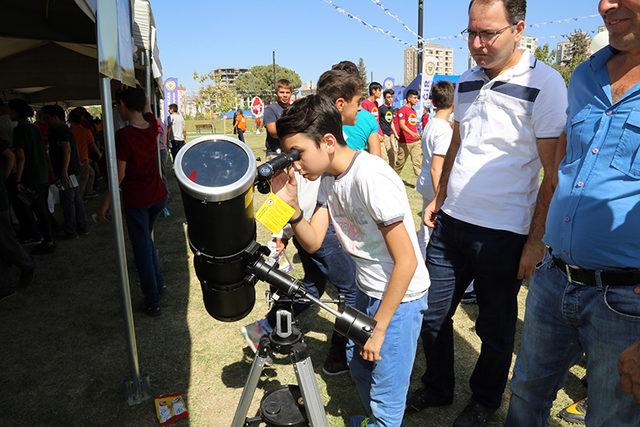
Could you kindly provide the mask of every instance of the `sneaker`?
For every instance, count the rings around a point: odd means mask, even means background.
[[[489,420],[495,411],[484,406],[472,400],[471,400],[465,408],[459,415],[454,422],[453,427],[482,427],[486,426]]]
[[[19,243],[26,246],[31,245],[35,245],[41,243],[44,239],[40,236],[33,236],[29,237],[19,238]]]
[[[345,423],[346,427],[367,427],[369,423],[369,419],[367,417],[360,415],[356,416],[349,416],[345,417]]]
[[[161,311],[160,306],[159,304],[145,304],[147,303],[143,304],[143,311],[147,316],[152,317],[157,317],[161,315]]]
[[[476,294],[475,290],[469,292],[465,292],[461,300],[462,305],[463,304],[476,304],[477,302]]]
[[[585,425],[585,420],[587,409],[587,398],[586,398],[579,401],[575,402],[566,408],[561,411],[558,416],[563,420],[572,424]]]
[[[0,288],[0,301],[1,301],[12,296],[16,294],[16,292],[14,288],[12,287],[2,287],[4,288]]]
[[[42,242],[36,246],[34,248],[31,252],[32,255],[35,255],[50,254],[55,252],[56,246],[55,242],[49,241],[44,241]]]
[[[20,274],[18,286],[22,288],[29,286],[33,281],[34,276],[35,268],[31,268],[31,269],[22,270]]]
[[[257,353],[259,346],[260,340],[266,333],[260,325],[258,321],[252,323],[241,328],[241,332],[251,350],[255,353]]]
[[[408,395],[405,412],[408,414],[416,413],[430,407],[437,407],[448,406],[453,403],[453,398],[447,399],[435,396],[427,391],[425,387],[421,387],[421,388]]]
[[[346,356],[344,348],[343,347],[342,352],[330,351],[326,358],[322,369],[323,373],[329,376],[335,376],[347,373],[349,372],[349,367],[347,363]]]

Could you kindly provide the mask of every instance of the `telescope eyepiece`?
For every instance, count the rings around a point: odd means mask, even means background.
[[[296,150],[292,150],[280,154],[272,159],[264,163],[257,168],[257,180],[270,180],[275,173],[286,168],[291,165],[294,161],[299,160],[300,156],[299,152]]]

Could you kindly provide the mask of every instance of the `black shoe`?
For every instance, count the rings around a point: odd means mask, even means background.
[[[447,398],[438,397],[431,394],[423,387],[408,395],[405,412],[410,414],[419,412],[429,407],[437,407],[448,406],[453,403],[453,398],[445,399]]]
[[[145,314],[148,316],[153,317],[157,317],[161,315],[161,311],[160,306],[159,304],[146,304],[145,310]]]
[[[453,427],[482,427],[486,426],[489,420],[496,410],[490,409],[472,400],[459,415],[454,422]]]
[[[40,236],[32,236],[28,237],[23,237],[18,239],[21,244],[26,246],[31,245],[35,245],[41,243],[44,239]]]
[[[322,370],[326,375],[331,376],[335,376],[347,373],[349,372],[349,367],[347,363],[345,349],[341,347],[341,351],[331,349],[324,363]]]
[[[0,288],[0,301],[1,301],[12,296],[16,294],[16,292],[14,288],[12,287],[2,287],[4,288]]]
[[[44,241],[39,244],[35,246],[31,253],[33,255],[51,254],[55,252],[56,246],[55,242],[49,241]]]
[[[558,416],[563,420],[573,424],[585,425],[585,421],[587,410],[587,398],[586,398],[579,401],[575,402],[566,408],[561,411]]]
[[[465,292],[461,300],[462,305],[463,304],[476,304],[477,302],[476,294],[475,290],[469,292]]]
[[[31,268],[31,269],[22,270],[20,274],[19,280],[18,287],[23,288],[29,286],[33,281],[34,276],[35,268]]]

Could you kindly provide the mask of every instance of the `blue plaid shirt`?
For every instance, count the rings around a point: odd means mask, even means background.
[[[616,103],[612,102],[610,81],[606,62],[617,53],[613,48],[608,47],[599,51],[576,69],[569,86],[568,120],[566,129],[567,139],[567,153],[559,168],[559,182],[548,213],[545,241],[552,249],[554,254],[567,263],[588,269],[640,268],[640,84],[637,84]]]

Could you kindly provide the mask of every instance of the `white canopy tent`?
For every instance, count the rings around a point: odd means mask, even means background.
[[[146,74],[161,82],[161,68],[155,35],[155,26],[149,0],[89,0],[4,0],[3,5],[3,24],[0,28],[0,98],[19,96],[31,103],[63,102],[68,105],[77,104],[102,104],[105,141],[111,194],[119,194],[111,93],[112,78],[126,84],[135,84],[134,55],[137,46],[132,35],[137,33],[149,58],[144,64]],[[113,217],[127,338],[131,377],[127,383],[129,405],[137,404],[149,398],[148,379],[142,375],[139,366],[127,268],[123,223],[119,197],[113,197]],[[152,85],[148,78],[147,87],[150,93],[163,85]],[[140,76],[145,74],[140,66]]]

